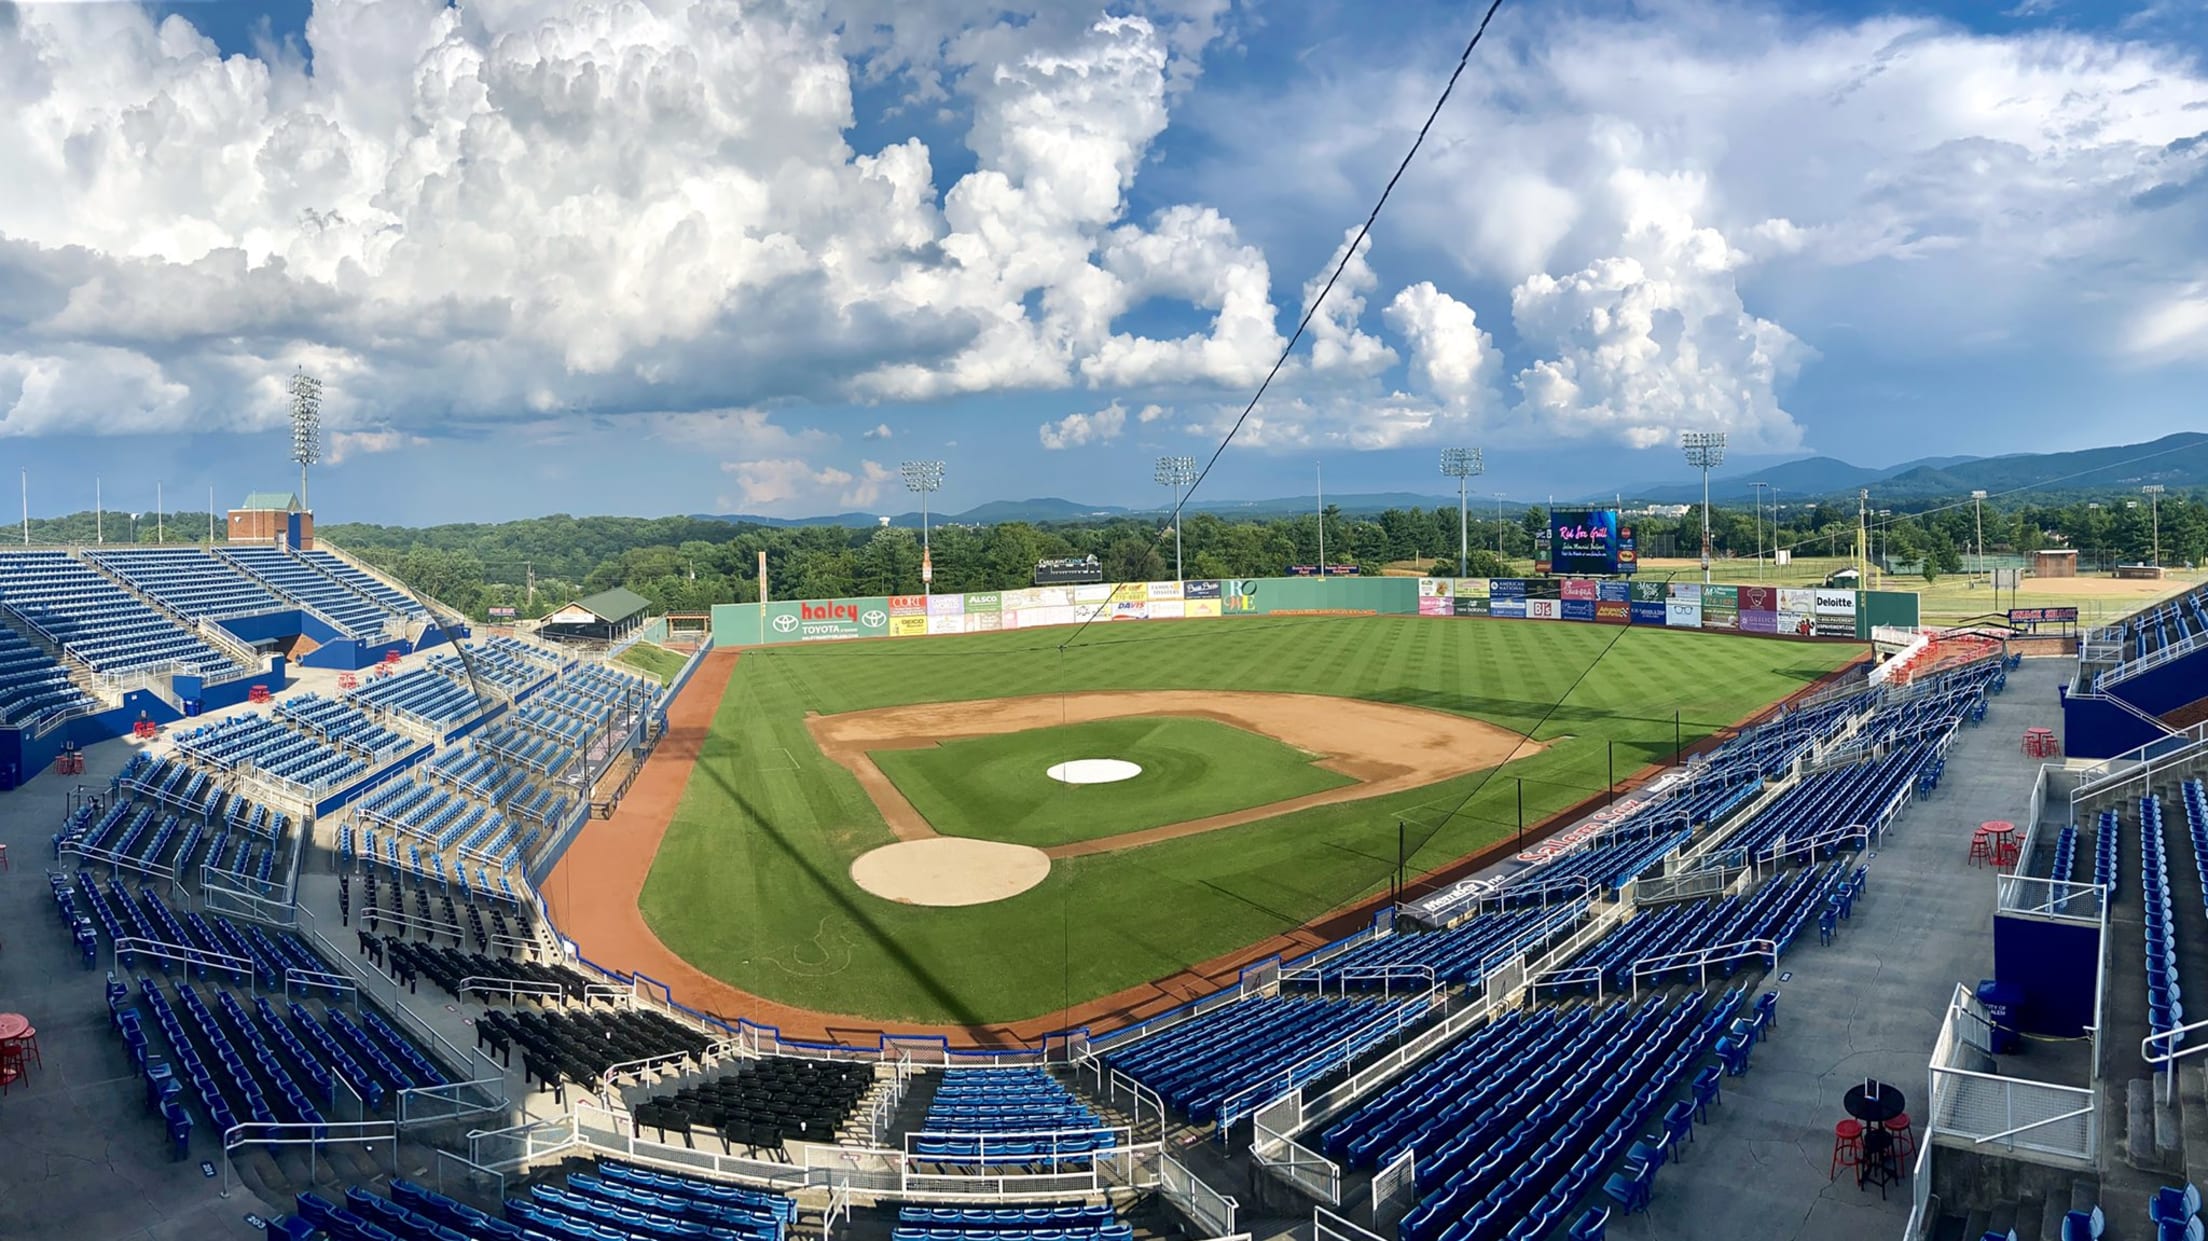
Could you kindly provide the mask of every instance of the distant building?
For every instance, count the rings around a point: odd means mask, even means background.
[[[1694,510],[1694,506],[1682,504],[1653,504],[1641,508],[1625,510],[1627,515],[1672,518],[1682,517]]]
[[[650,605],[644,597],[624,588],[617,587],[572,602],[545,616],[540,623],[539,634],[546,639],[587,643],[612,643],[626,638],[643,624]]]
[[[2033,576],[2047,578],[2067,578],[2077,576],[2078,554],[2075,549],[2042,549],[2031,554],[2030,570]]]
[[[314,545],[312,513],[304,509],[295,494],[287,492],[259,492],[248,494],[243,505],[228,512],[228,540],[233,543],[283,545],[299,550],[311,550]]]

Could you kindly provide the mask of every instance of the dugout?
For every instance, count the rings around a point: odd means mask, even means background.
[[[600,644],[618,642],[633,635],[644,625],[650,602],[633,591],[617,587],[569,603],[542,618],[539,624],[540,636],[549,640],[585,644]]]

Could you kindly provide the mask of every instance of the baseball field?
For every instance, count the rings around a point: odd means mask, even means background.
[[[1066,630],[747,650],[733,662],[716,707],[698,722],[694,760],[638,894],[609,879],[590,902],[636,901],[652,937],[701,974],[773,1005],[885,1022],[968,1027],[1047,1019],[1247,947],[1389,888],[1402,841],[1413,876],[1497,842],[1643,768],[1802,689],[1859,654],[1858,647],[1601,626],[1400,617],[1282,617],[1221,623],[1094,627],[1065,650]],[[852,863],[877,849],[956,844],[952,870],[915,870],[903,889],[882,888],[900,853],[877,853],[862,884]],[[1070,784],[1049,774],[1057,763],[1112,759],[1137,771],[1112,783]],[[989,877],[994,849],[1029,869],[966,898],[954,891]],[[590,874],[557,878],[556,904],[572,906]]]

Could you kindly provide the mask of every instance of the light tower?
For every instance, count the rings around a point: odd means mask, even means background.
[[[901,463],[901,474],[906,488],[920,496],[923,513],[923,555],[921,573],[924,595],[932,593],[932,558],[929,537],[928,496],[941,488],[944,472],[944,463],[940,460],[914,460]]]
[[[308,508],[308,467],[319,462],[321,446],[320,408],[322,385],[319,380],[301,371],[291,377],[288,387],[291,399],[292,458],[300,467],[300,504],[302,509]]]
[[[1172,516],[1175,538],[1175,560],[1176,580],[1185,580],[1182,565],[1181,509],[1183,489],[1193,486],[1197,478],[1196,462],[1192,456],[1180,455],[1159,456],[1155,463],[1154,480],[1159,484],[1173,488],[1175,501]]]
[[[2142,492],[2150,498],[2150,522],[2152,530],[2153,564],[2160,568],[2159,544],[2158,505],[2159,496],[2165,492],[2165,486],[2158,483],[2142,486]]]
[[[1751,484],[1756,492],[1756,498],[1754,519],[1757,533],[1758,551],[1758,578],[1762,578],[1764,571],[1764,557],[1761,516],[1763,509],[1763,491],[1771,486],[1766,482],[1758,481]],[[1777,541],[1776,521],[1774,519],[1773,542],[1774,548]]]
[[[1481,449],[1449,447],[1441,450],[1440,470],[1444,475],[1458,480],[1460,495],[1460,547],[1458,576],[1463,577],[1468,575],[1468,479],[1484,473],[1484,457]]]
[[[1727,435],[1722,431],[1685,431],[1680,434],[1680,443],[1688,464],[1701,471],[1703,483],[1703,505],[1701,566],[1705,585],[1710,582],[1712,561],[1709,476],[1711,470],[1723,462]]]

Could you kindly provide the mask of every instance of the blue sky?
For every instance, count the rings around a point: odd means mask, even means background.
[[[289,482],[281,385],[301,365],[327,382],[327,457],[311,488],[323,520],[484,520],[552,512],[900,511],[899,459],[942,457],[947,511],[1006,496],[1153,503],[1152,457],[1216,447],[1414,132],[1467,32],[1465,5],[1144,0],[1095,9],[928,0],[618,6],[583,0],[505,0],[462,8],[399,2],[24,6],[0,33],[0,179],[38,191],[0,197],[0,465],[28,469],[33,511],[113,508],[190,507]],[[1738,463],[1822,453],[1865,464],[2138,441],[2192,427],[2208,363],[2208,25],[2193,6],[2024,0],[2012,7],[1667,3],[1506,5],[1416,166],[1204,492],[1215,499],[1306,493],[1321,460],[1330,490],[1444,490],[1433,463],[1443,444],[1483,446],[1488,490],[1528,499],[1683,477],[1678,430],[1725,429]]]

